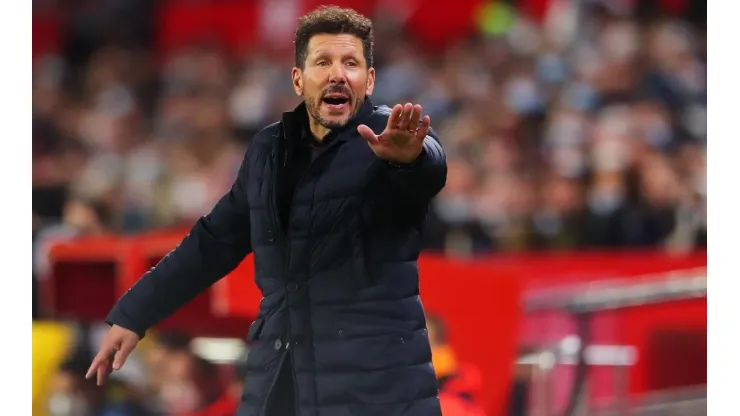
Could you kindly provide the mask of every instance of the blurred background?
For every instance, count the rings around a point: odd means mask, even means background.
[[[706,1],[684,0],[338,0],[329,3],[354,8],[374,19],[376,34],[376,104],[420,103],[432,119],[448,154],[448,185],[433,202],[425,230],[426,251],[420,261],[422,294],[428,317],[445,415],[706,414]],[[261,297],[252,283],[250,260],[149,334],[127,364],[103,390],[81,379],[105,327],[102,320],[113,303],[142,273],[175,246],[196,218],[206,213],[231,184],[252,135],[298,103],[290,83],[293,32],[299,16],[325,2],[311,0],[33,0],[33,155],[34,415],[66,416],[121,415],[232,415],[238,400],[249,346],[242,342]]]

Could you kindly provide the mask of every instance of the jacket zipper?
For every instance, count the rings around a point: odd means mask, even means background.
[[[299,179],[296,184],[288,214],[288,224],[284,231],[280,221],[276,203],[277,171],[273,172],[270,201],[271,199],[273,222],[278,225],[279,231],[286,244],[285,263],[284,268],[287,274],[289,268],[290,260],[290,245],[288,238],[292,224],[292,208],[299,189],[309,171],[316,161],[327,153],[329,148],[323,150],[321,154],[315,160],[311,160]],[[289,316],[287,327],[289,336],[286,345],[286,352],[290,357],[291,373],[293,380],[294,406],[297,415],[300,413],[299,404],[298,381],[295,369],[294,353],[287,351],[291,344],[295,345],[291,338],[292,330]],[[287,143],[284,143],[283,160],[282,167],[287,169],[288,159],[288,150]],[[276,159],[277,151],[277,143],[272,152],[271,157],[275,167],[279,166]],[[284,132],[280,133],[284,136],[280,139],[285,141]],[[274,382],[270,389],[274,386]]]
[[[295,344],[292,338],[292,331],[290,315],[288,313],[288,327],[289,339],[286,348],[287,353],[289,356],[291,368],[291,375],[293,380],[294,410],[296,415],[300,414],[300,410],[298,388],[298,383],[297,376],[295,372],[295,363],[294,352],[287,351],[292,343],[294,346]],[[286,274],[289,270],[290,260],[290,249],[291,245],[288,238],[291,229],[292,221],[292,210],[294,202],[304,175],[303,173],[296,184],[288,212],[288,223],[285,230],[285,242],[286,246],[285,263]],[[288,156],[288,150],[286,145],[283,162],[283,168],[287,168]]]
[[[279,218],[276,201],[277,176],[277,170],[273,174],[273,179],[271,200],[273,216],[273,220],[278,226],[280,232],[285,242],[286,248],[284,267],[286,275],[289,269],[290,259],[290,244],[288,238],[292,222],[292,211],[293,203],[298,192],[299,186],[303,180],[305,173],[299,179],[293,193],[293,199],[289,208],[288,217],[288,223],[284,231]],[[297,376],[295,372],[295,364],[294,353],[288,351],[291,344],[294,344],[292,337],[292,330],[290,316],[288,316],[287,326],[288,332],[288,339],[286,342],[286,352],[289,356],[291,368],[291,374],[293,381],[294,407],[296,414],[300,413],[299,405],[298,382]],[[287,168],[288,158],[288,152],[287,143],[284,143],[285,147],[283,155],[283,168]],[[275,161],[276,152],[274,148],[272,157]],[[279,163],[275,163],[275,167],[279,166]],[[285,140],[283,136],[282,140]]]
[[[278,230],[284,241],[287,241],[287,233],[283,231],[283,228],[280,220],[276,202],[276,191],[278,180],[278,174],[279,160],[276,159],[278,143],[276,143],[271,152],[270,157],[271,162],[274,167],[269,194],[270,210],[273,224],[277,225]],[[290,326],[290,319],[288,319],[288,338],[285,349],[281,357],[278,367],[269,387],[267,395],[263,404],[262,413],[265,413],[278,377],[285,360],[286,355],[289,354],[288,349],[291,341],[290,336],[291,331]],[[293,390],[297,392],[297,383],[294,382],[296,378],[293,369],[293,359],[291,353],[291,374],[293,375],[294,383]],[[287,164],[287,147],[285,150],[285,157],[283,163],[284,168]],[[286,253],[286,267],[288,263]],[[295,402],[296,411],[298,405]]]

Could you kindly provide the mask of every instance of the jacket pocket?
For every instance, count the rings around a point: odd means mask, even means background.
[[[255,341],[259,340],[262,330],[264,326],[265,322],[264,318],[258,318],[250,325],[247,336],[247,342],[251,343]]]

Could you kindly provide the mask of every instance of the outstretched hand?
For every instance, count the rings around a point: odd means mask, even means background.
[[[373,151],[379,158],[391,162],[405,164],[413,163],[422,152],[424,140],[428,133],[431,121],[428,115],[421,118],[422,106],[409,103],[403,105],[397,104],[393,108],[384,131],[380,135],[376,135],[367,125],[361,125],[357,127],[358,132],[367,142]]]

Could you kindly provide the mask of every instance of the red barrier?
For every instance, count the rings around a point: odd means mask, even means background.
[[[599,345],[622,345],[635,347],[638,355],[637,363],[629,369],[629,392],[633,395],[639,395],[646,392],[676,387],[701,385],[706,383],[706,298],[638,306],[616,310],[595,313],[590,320],[591,343]],[[577,332],[574,316],[561,311],[525,314],[519,342],[527,345],[549,345]],[[618,392],[615,383],[615,369],[610,367],[596,367],[589,370],[590,383],[588,387],[590,400],[595,403],[611,400]],[[559,411],[566,402],[574,380],[574,366],[561,366],[554,370],[554,399]]]
[[[461,360],[477,365],[483,373],[485,386],[481,396],[489,409],[501,409],[508,391],[516,347],[523,344],[539,344],[560,339],[575,332],[573,318],[563,313],[521,315],[521,291],[610,279],[638,277],[647,274],[706,266],[706,252],[680,256],[645,252],[641,253],[546,254],[504,255],[469,261],[453,260],[433,255],[424,255],[420,260],[422,298],[427,310],[443,317],[448,323],[451,342]],[[62,243],[52,248],[52,302],[47,303],[58,316],[69,315],[86,319],[101,319],[115,300],[143,274],[180,241],[185,232],[162,232],[127,238],[99,238]],[[670,381],[654,374],[666,366],[665,357],[678,358],[682,352],[676,349],[665,351],[666,340],[685,340],[685,353],[702,354],[686,332],[700,333],[707,328],[705,302],[676,303],[636,308],[596,316],[594,324],[594,342],[635,345],[643,358],[631,372],[631,392],[638,393],[665,385]],[[236,270],[160,325],[161,328],[180,328],[206,335],[242,336],[256,312],[261,295],[253,282],[253,264],[249,256]],[[613,391],[609,371],[596,370],[593,391],[594,398],[609,396]],[[565,375],[560,387],[567,391],[569,376]],[[683,376],[668,372],[673,381]],[[701,368],[701,358],[695,363]]]
[[[631,372],[630,383],[630,390],[635,393],[704,384],[707,382],[706,370],[707,348],[706,342],[707,326],[707,298],[644,306],[626,309],[619,315],[621,332],[620,337],[625,344],[638,346],[642,356]]]

